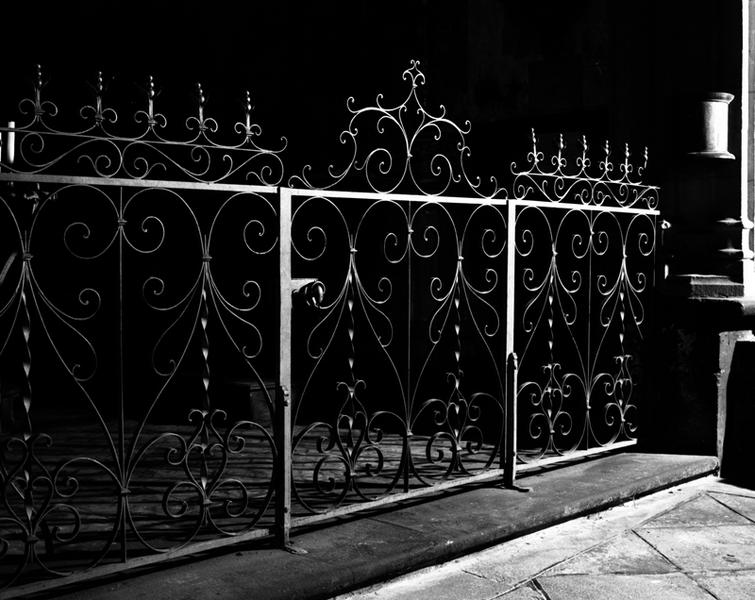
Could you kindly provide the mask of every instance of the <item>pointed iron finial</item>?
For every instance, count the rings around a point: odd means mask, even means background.
[[[204,130],[204,107],[206,100],[201,83],[198,82],[197,85],[198,113],[198,120],[200,129]]]
[[[34,93],[35,97],[34,104],[35,118],[40,118],[44,113],[42,108],[41,91],[43,86],[42,69],[41,64],[36,64],[36,76],[34,84]]]
[[[645,146],[643,156],[644,160],[642,169],[643,173],[644,173],[647,167],[648,161],[648,148],[649,147]]]
[[[102,71],[98,71],[97,76],[97,82],[95,88],[96,95],[95,102],[95,113],[94,117],[97,124],[101,124],[104,120],[103,111],[103,104],[102,97],[104,88]]]
[[[562,157],[563,151],[565,147],[563,134],[560,132],[559,137],[557,157],[557,164],[556,166],[560,168],[562,165]]]
[[[534,128],[531,128],[532,149],[533,161],[534,166],[539,162],[538,158],[537,143],[536,133]]]
[[[251,112],[253,108],[251,99],[251,95],[249,90],[246,90],[245,95],[245,112],[247,116],[250,116]]]
[[[206,101],[206,99],[204,95],[202,86],[200,82],[198,82],[197,85],[197,90],[198,102],[201,109],[204,105]]]
[[[251,132],[251,114],[252,108],[251,95],[249,90],[246,90],[245,105],[244,104],[245,116],[245,128],[247,137],[249,137]]]
[[[147,93],[148,105],[148,123],[149,127],[153,127],[156,123],[154,116],[154,99],[156,95],[154,78],[150,74],[148,81]]]
[[[586,136],[583,134],[581,137],[581,144],[582,148],[580,165],[584,171],[590,163],[587,157],[587,153],[589,148]]]

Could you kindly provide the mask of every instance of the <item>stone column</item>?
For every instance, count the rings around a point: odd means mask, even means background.
[[[646,445],[659,450],[717,455],[727,465],[726,449],[742,446],[725,438],[733,432],[731,414],[741,414],[740,407],[753,402],[753,391],[740,384],[748,370],[755,372],[755,363],[748,365],[748,357],[754,357],[752,329],[755,325],[755,267],[752,248],[753,158],[750,71],[752,55],[750,9],[755,0],[737,2],[692,4],[698,12],[692,16],[694,33],[677,42],[695,57],[685,65],[683,74],[670,76],[679,85],[682,79],[714,94],[691,96],[679,108],[676,167],[668,172],[662,197],[672,205],[667,217],[672,223],[664,250],[668,252],[668,275],[660,286],[658,325],[659,339],[656,345],[656,394],[647,413]],[[722,115],[728,107],[728,128]],[[707,30],[709,38],[699,35]]]

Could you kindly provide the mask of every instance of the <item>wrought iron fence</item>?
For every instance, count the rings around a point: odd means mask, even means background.
[[[30,98],[20,104],[28,122],[4,128],[0,172],[0,257],[5,265],[0,276],[0,575],[11,596],[43,589],[54,576],[73,581],[245,539],[271,535],[288,545],[290,529],[348,512],[472,481],[495,478],[512,485],[518,469],[634,443],[642,340],[648,329],[658,190],[640,182],[648,154],[635,174],[627,147],[616,175],[607,144],[594,170],[586,140],[570,166],[562,138],[547,162],[534,134],[527,168],[513,166],[511,187],[467,175],[469,126],[425,109],[420,94],[425,78],[415,61],[403,74],[409,90],[401,102],[357,107],[349,100],[350,122],[340,138],[350,155],[343,168],[330,167],[321,183],[309,167],[283,185],[282,149],[263,149],[247,92],[239,121],[228,133],[207,112],[205,95],[198,85],[195,114],[186,119],[182,136],[167,136],[167,119],[157,108],[155,82],[149,79],[141,106],[127,125],[108,103],[102,75],[96,80],[92,102],[80,111],[83,126],[73,131],[54,126],[59,108],[44,97],[45,83],[39,71]]]

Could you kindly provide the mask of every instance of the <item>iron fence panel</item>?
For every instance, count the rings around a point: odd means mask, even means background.
[[[376,200],[355,195],[337,198],[300,191],[295,198],[292,222],[294,274],[318,279],[326,291],[318,307],[299,306],[294,315],[294,377],[293,448],[294,492],[300,512],[318,512],[345,504],[374,500],[386,495],[498,468],[503,429],[502,318],[506,225],[501,206],[491,203],[429,201],[421,195],[409,201],[388,196]]]
[[[343,168],[329,167],[321,181],[308,166],[284,188],[282,151],[261,148],[247,92],[240,121],[227,132],[209,115],[203,89],[198,85],[195,111],[173,137],[158,105],[155,81],[149,79],[141,106],[126,126],[110,103],[100,74],[77,129],[57,126],[58,107],[46,98],[41,70],[20,110],[27,122],[0,127],[0,523],[0,585],[11,597],[55,586],[47,580],[75,581],[251,538],[274,535],[288,549],[291,528],[474,481],[496,479],[513,486],[518,471],[636,442],[643,347],[650,328],[659,190],[640,181],[647,164],[633,165],[626,145],[616,170],[607,142],[595,167],[583,137],[571,162],[560,135],[547,159],[534,133],[525,168],[512,165],[510,187],[468,175],[470,123],[455,124],[442,108],[429,112],[420,97],[424,76],[415,60],[402,76],[410,90],[393,106],[381,97],[361,108],[349,99],[350,120],[340,139],[349,157]]]
[[[526,463],[636,440],[637,428],[639,361],[646,353],[642,347],[647,337],[651,293],[654,273],[655,215],[649,212],[614,212],[609,209],[587,210],[583,207],[525,206],[519,208],[516,224],[517,245],[516,346],[519,362],[517,402],[519,413],[519,460]]]
[[[0,195],[0,203],[15,235],[2,238],[20,258],[5,277],[0,315],[6,390],[17,389],[21,398],[5,398],[2,435],[3,549],[2,570],[8,584],[20,576],[34,577],[37,569],[52,575],[70,574],[101,563],[176,550],[191,542],[243,534],[256,527],[271,528],[276,448],[273,429],[277,340],[274,323],[265,318],[274,303],[277,217],[275,196],[252,193],[63,184],[31,187],[39,199],[30,201],[20,181]]]

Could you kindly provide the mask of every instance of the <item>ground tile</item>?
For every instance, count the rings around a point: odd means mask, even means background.
[[[657,574],[668,573],[678,571],[675,567],[645,541],[632,532],[629,532],[593,548],[555,567],[547,574],[605,574],[614,573],[637,574]]]
[[[424,573],[420,576],[401,578],[376,587],[368,593],[357,593],[352,597],[364,600],[488,600],[499,596],[506,589],[499,584],[464,572],[457,572],[451,575],[445,568],[435,572]],[[345,595],[341,600],[348,600],[353,596]],[[528,597],[524,596],[522,600]]]
[[[496,598],[496,600],[520,600],[544,600],[545,598],[542,593],[532,587],[525,585],[501,596]]]
[[[724,493],[720,494],[716,492],[713,497],[727,506],[755,522],[755,497],[749,497],[747,496]]]
[[[538,582],[551,600],[691,600],[713,600],[712,596],[701,588],[691,579],[680,573],[659,575],[560,575],[539,577]]]
[[[734,573],[710,573],[694,577],[700,584],[714,594],[718,600],[750,600],[755,597],[755,571],[741,571]]]
[[[692,527],[638,529],[637,533],[684,571],[725,570],[755,568],[755,525],[745,526]]]
[[[718,479],[708,486],[708,490],[717,493],[731,493],[743,496],[755,497],[755,490],[752,484],[745,485],[741,484],[735,484],[729,483],[725,480]]]
[[[643,527],[706,526],[733,525],[741,525],[750,524],[749,520],[736,513],[707,495],[702,495],[689,501],[685,502],[665,513],[645,523]]]
[[[605,532],[601,529],[596,529],[586,522],[570,522],[537,532],[487,551],[461,559],[459,563],[465,571],[499,582],[507,586],[513,586],[532,577],[558,563],[567,559],[582,550],[593,546],[605,538]],[[564,540],[569,540],[565,545]]]

